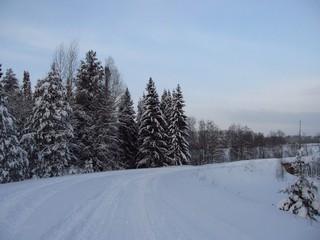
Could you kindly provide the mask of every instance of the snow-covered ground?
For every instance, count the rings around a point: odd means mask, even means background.
[[[189,166],[119,171],[61,177],[39,180],[30,180],[18,183],[4,184],[0,185],[0,239],[21,239],[25,240],[46,239],[110,239],[114,240],[135,239],[200,239],[247,239],[316,240],[320,240],[320,222],[311,223],[304,219],[276,209],[278,201],[287,195],[276,193],[283,188],[294,178],[288,175],[284,181],[278,181],[276,177],[277,160],[270,160],[258,160],[219,164],[196,167]]]

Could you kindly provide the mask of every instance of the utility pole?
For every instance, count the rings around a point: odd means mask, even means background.
[[[297,160],[298,160],[297,162],[299,171],[298,173],[300,177],[304,177],[303,173],[304,171],[303,169],[302,154],[301,150],[302,146],[301,125],[301,119],[299,122],[299,140],[298,147],[299,145]]]
[[[299,122],[299,149],[301,149],[302,142],[301,129],[301,119]]]

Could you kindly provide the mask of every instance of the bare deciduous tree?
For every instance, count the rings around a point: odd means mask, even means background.
[[[112,57],[108,57],[106,61],[105,72],[105,76],[106,80],[105,84],[108,89],[109,93],[111,93],[117,105],[119,101],[121,96],[125,91],[126,87],[122,80],[121,75],[117,67],[116,67],[114,59]]]
[[[76,72],[79,65],[78,56],[79,52],[78,41],[73,39],[67,47],[66,47],[64,43],[59,44],[54,52],[53,61],[63,81],[66,85],[67,91],[67,97],[71,97],[73,91],[75,86]]]

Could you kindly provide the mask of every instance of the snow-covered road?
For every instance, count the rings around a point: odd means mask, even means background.
[[[32,180],[19,183],[5,184],[0,185],[0,239],[33,239],[122,239],[260,239],[316,239],[320,239],[320,226],[317,221],[311,225],[306,220],[278,210],[274,206],[281,197],[276,191],[285,186],[287,182],[278,182],[274,174],[275,160],[254,161],[228,164],[210,165],[199,167],[177,167],[120,171],[81,175],[39,180]]]

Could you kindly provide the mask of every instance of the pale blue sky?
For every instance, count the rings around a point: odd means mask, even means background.
[[[103,63],[108,56],[113,57],[135,101],[142,95],[149,77],[154,79],[160,96],[164,88],[173,89],[178,83],[181,85],[186,103],[186,114],[204,120],[209,119],[215,121],[220,128],[227,129],[233,122],[246,125],[255,131],[261,131],[267,134],[271,130],[282,129],[288,134],[295,134],[298,130],[298,123],[301,118],[305,134],[317,134],[320,129],[320,0],[297,0],[235,1],[181,1],[167,0],[107,1],[57,0],[53,1],[39,0],[0,0],[0,61],[3,65],[3,72],[7,68],[12,68],[21,81],[23,71],[28,70],[33,80],[44,77],[50,66],[55,47],[63,42],[67,44],[74,39],[78,40],[80,51],[80,59],[84,59],[85,53],[91,49],[97,51],[98,57]]]

